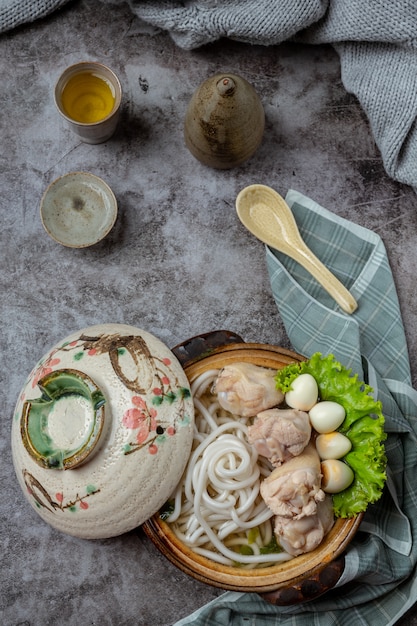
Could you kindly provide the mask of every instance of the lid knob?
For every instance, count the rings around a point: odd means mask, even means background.
[[[72,369],[60,369],[46,375],[36,383],[42,396],[24,401],[21,414],[20,425],[22,440],[26,450],[38,465],[47,469],[63,470],[72,469],[84,463],[94,453],[103,429],[105,396],[89,376],[80,371]]]
[[[216,86],[218,91],[221,96],[229,96],[233,94],[235,90],[236,86],[236,84],[234,80],[230,77],[224,76],[218,81]]]

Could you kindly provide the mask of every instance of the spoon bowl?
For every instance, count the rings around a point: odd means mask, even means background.
[[[254,184],[243,189],[236,198],[236,206],[238,217],[246,228],[260,240],[269,246],[287,255],[296,261],[310,273],[332,297],[346,313],[351,314],[357,309],[357,303],[350,292],[343,285],[323,264],[306,245],[300,234],[295,220],[290,208],[283,198],[274,190],[270,187],[258,184]]]

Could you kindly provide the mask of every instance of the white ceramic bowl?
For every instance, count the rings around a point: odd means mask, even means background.
[[[110,187],[100,178],[90,173],[82,172],[72,172],[57,179],[50,184],[42,197],[40,209],[41,221],[48,235],[57,242],[68,247],[79,248],[87,247],[95,244],[108,235],[116,220],[118,211],[116,198]]]

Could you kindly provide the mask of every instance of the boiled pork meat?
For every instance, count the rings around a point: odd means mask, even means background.
[[[334,523],[334,516],[331,496],[326,496],[324,500],[318,502],[316,513],[297,519],[280,516],[275,516],[275,526],[274,531],[278,542],[285,551],[294,556],[310,552],[320,545],[324,537],[332,527]]]
[[[269,476],[262,481],[260,488],[261,494],[265,502],[274,514],[296,519],[300,519],[306,516],[313,515],[317,512],[317,504],[325,499],[325,494],[321,488],[320,459],[313,443],[309,443],[301,454],[292,458],[273,470]]]
[[[234,414],[243,417],[252,417],[264,410],[279,405],[284,399],[283,393],[276,388],[275,377],[276,371],[244,362],[239,362],[223,367],[212,387],[212,392],[217,395],[220,406]]]
[[[259,412],[252,425],[248,427],[248,439],[250,443],[254,445],[259,454],[269,459],[273,466],[277,466],[286,461],[302,453],[305,448],[309,443],[311,435],[311,427],[309,417],[307,413],[296,409],[281,409],[276,408]]]

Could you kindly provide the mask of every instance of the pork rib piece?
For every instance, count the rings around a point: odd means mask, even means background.
[[[266,409],[279,405],[284,399],[283,393],[276,388],[275,377],[276,371],[245,362],[240,362],[225,366],[220,372],[212,387],[212,392],[218,396],[219,404],[226,410],[243,417],[251,417]]]
[[[275,526],[274,531],[278,542],[285,551],[294,556],[310,552],[320,545],[324,537],[334,524],[334,516],[331,496],[326,496],[324,500],[317,503],[317,510],[315,514],[296,519],[279,516],[275,516]]]
[[[325,494],[321,488],[320,459],[313,443],[309,443],[301,454],[287,461],[273,470],[269,476],[263,480],[260,486],[261,494],[265,502],[274,514],[296,519],[315,514],[317,510],[317,503],[324,500]]]
[[[260,412],[255,419],[253,424],[248,427],[248,441],[255,447],[259,454],[269,459],[273,466],[278,466],[282,464],[281,463],[301,454],[310,441],[311,433],[311,426],[308,414],[302,411],[294,409],[279,409],[275,408]]]

